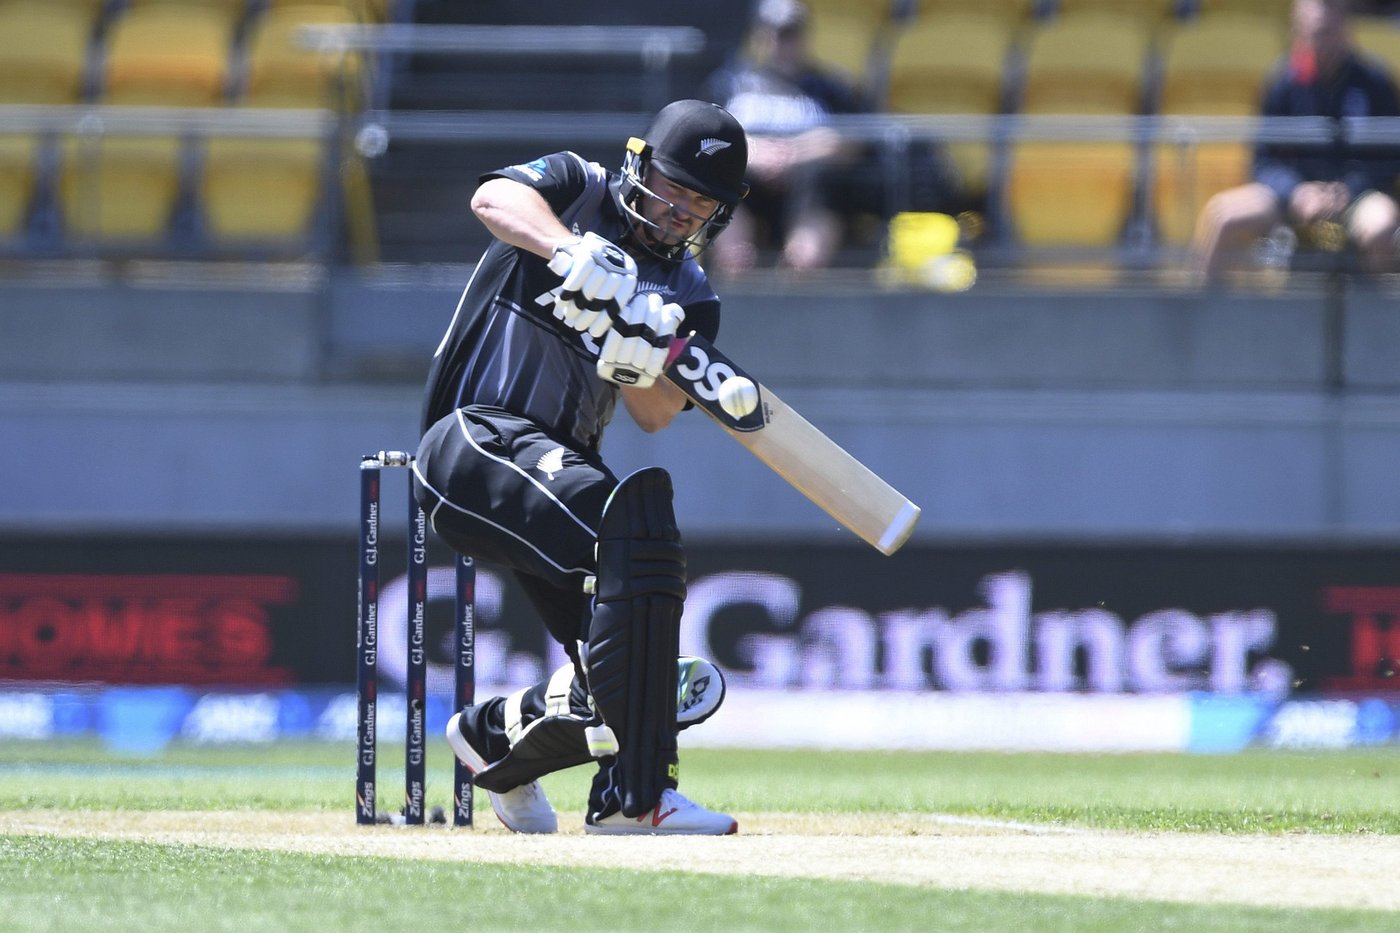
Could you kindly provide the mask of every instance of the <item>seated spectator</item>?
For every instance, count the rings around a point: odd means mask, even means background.
[[[1236,251],[1269,234],[1278,225],[1292,226],[1305,240],[1328,225],[1340,225],[1370,271],[1383,272],[1394,269],[1400,213],[1393,195],[1400,164],[1391,152],[1353,148],[1341,141],[1328,146],[1263,143],[1256,145],[1252,182],[1218,193],[1205,204],[1194,236],[1195,271],[1204,282],[1218,281]],[[1400,94],[1382,66],[1359,56],[1352,43],[1347,20],[1347,0],[1295,0],[1292,12],[1293,49],[1267,89],[1261,111],[1265,117],[1290,116],[1363,117],[1400,115]]]
[[[780,264],[799,272],[828,266],[843,237],[842,221],[831,200],[842,183],[841,169],[849,170],[862,156],[861,147],[841,138],[827,123],[832,114],[863,112],[868,108],[851,82],[819,68],[811,59],[808,41],[809,11],[800,0],[760,0],[745,50],[708,80],[709,99],[724,106],[743,124],[749,137],[749,194],[736,211],[725,236],[711,251],[710,264],[720,273],[743,272],[755,267],[760,243],[770,243],[781,251]]]

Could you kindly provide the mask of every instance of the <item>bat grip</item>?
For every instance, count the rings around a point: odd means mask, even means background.
[[[691,331],[687,336],[673,338],[668,348],[668,352],[665,360],[664,369],[669,369],[684,351],[691,337],[695,335],[696,331]]]

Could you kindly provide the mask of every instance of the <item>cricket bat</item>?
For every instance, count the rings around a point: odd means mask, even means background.
[[[697,333],[673,342],[668,360],[667,377],[743,446],[830,516],[884,554],[891,555],[908,539],[922,510],[843,449]],[[758,389],[758,405],[752,412],[738,419],[727,412],[719,403],[719,388],[724,380],[738,376],[750,379]]]

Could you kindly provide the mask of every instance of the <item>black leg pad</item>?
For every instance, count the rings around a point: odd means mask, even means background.
[[[598,712],[615,737],[618,747],[613,786],[608,792],[631,818],[653,809],[664,787],[675,786],[678,763],[676,736],[677,664],[680,621],[685,594],[685,557],[673,513],[671,480],[666,470],[651,467],[628,476],[617,487],[604,510],[598,537],[597,590],[584,658],[589,690]]]

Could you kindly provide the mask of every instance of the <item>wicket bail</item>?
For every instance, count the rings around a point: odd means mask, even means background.
[[[362,825],[376,824],[377,693],[380,507],[381,468],[412,468],[414,455],[401,451],[381,451],[360,459],[361,503],[359,549],[357,649],[357,749],[356,822]],[[427,566],[427,516],[414,498],[411,477],[408,486],[406,729],[404,825],[425,825],[427,670],[426,645]],[[474,702],[474,608],[475,568],[472,558],[458,555],[455,560],[454,669],[454,709],[459,710]],[[470,771],[454,757],[452,826],[473,825],[473,785]]]

